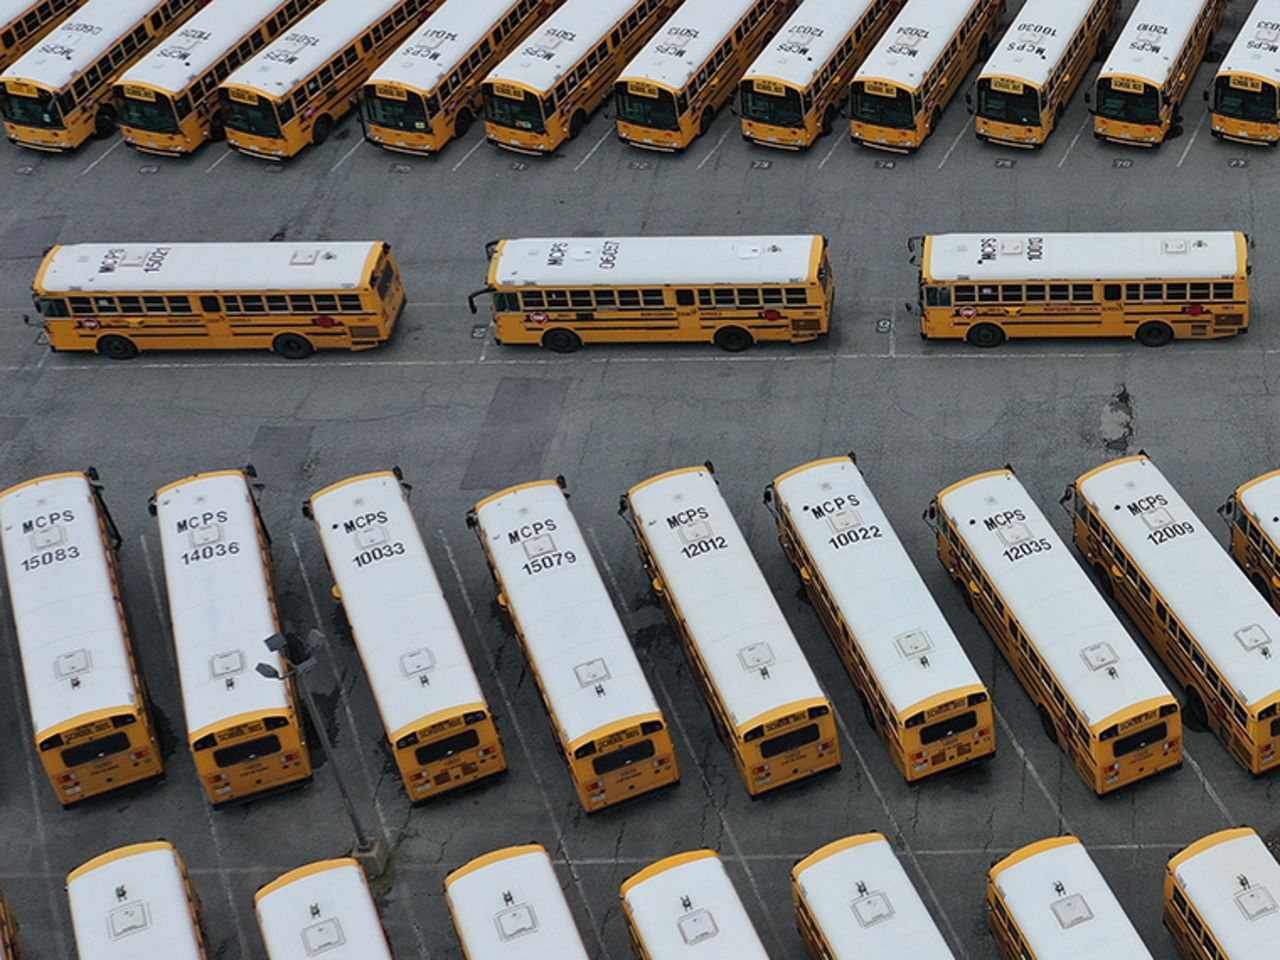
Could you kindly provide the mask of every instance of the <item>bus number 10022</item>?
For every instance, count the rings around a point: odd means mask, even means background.
[[[374,546],[354,556],[353,563],[358,568],[362,568],[378,561],[405,554],[405,545],[398,541],[388,544]]]
[[[73,545],[66,547],[58,548],[41,552],[23,560],[21,565],[25,571],[32,571],[44,566],[79,558],[80,554],[79,548]]]
[[[181,554],[181,559],[184,565],[188,565],[205,560],[237,555],[240,553],[240,544],[235,541],[227,543],[207,544]]]
[[[875,524],[843,531],[832,537],[828,541],[833,548],[838,550],[856,543],[876,539],[881,539],[883,535],[881,529]]]
[[[562,566],[562,565],[575,563],[577,558],[575,553],[571,551],[564,551],[541,555],[533,558],[528,562],[522,565],[522,570],[527,574],[532,575]]]

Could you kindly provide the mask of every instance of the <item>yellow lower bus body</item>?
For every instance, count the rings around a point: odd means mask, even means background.
[[[261,718],[254,717],[216,732],[200,731],[190,739],[196,767],[210,804],[216,806],[278,791],[308,781],[312,773],[311,760],[296,719],[292,718],[284,725],[268,730]],[[272,752],[240,758],[237,752],[248,751],[253,742],[273,736],[279,747]]]
[[[547,333],[554,330],[570,330],[584,343],[622,343],[653,342],[714,343],[719,330],[730,327],[744,329],[755,342],[775,341],[801,343],[815,340],[829,331],[831,299],[824,305],[778,307],[778,319],[763,319],[758,311],[748,316],[738,316],[731,310],[699,314],[693,310],[658,309],[643,311],[639,318],[634,314],[594,314],[590,322],[580,322],[572,311],[550,311],[540,314],[546,319],[532,320],[530,314],[501,312],[495,314],[495,338],[499,344],[542,344]]]
[[[180,123],[178,133],[163,133],[134,127],[122,122],[119,127],[122,138],[126,144],[144,153],[173,157],[190,155],[208,142],[223,139],[225,134],[220,121],[215,119],[218,109],[217,98],[210,97],[197,107]]]
[[[1266,123],[1233,118],[1215,113],[1210,113],[1210,130],[1212,135],[1219,139],[1250,145],[1275,146],[1280,143],[1280,120],[1274,123]]]
[[[1264,597],[1280,612],[1280,568],[1268,566],[1261,553],[1235,524],[1231,525],[1230,551],[1237,564]]]
[[[1140,124],[1111,119],[1099,115],[1094,117],[1094,135],[1096,139],[1124,145],[1153,148],[1162,144],[1168,135],[1172,125],[1173,109],[1169,107],[1161,107],[1160,122],[1156,124]]]
[[[109,711],[79,720],[76,726],[58,731],[44,731],[38,734],[36,740],[41,760],[60,803],[66,807],[96,796],[159,776],[163,773],[163,762],[156,737],[146,712],[132,709]]]
[[[732,733],[731,753],[749,794],[755,797],[824,772],[840,769],[841,754],[834,714],[825,700],[809,703],[790,705],[777,712],[783,716],[770,715],[762,722],[767,734],[764,740],[746,741],[744,735],[749,728],[762,725],[758,717]],[[783,728],[776,726],[785,722],[798,728],[812,724],[817,726],[817,737],[811,743],[765,758],[760,745],[781,734]]]
[[[595,733],[585,741],[570,745],[567,754],[578,799],[587,813],[592,813],[680,782],[680,776],[670,732],[661,716],[656,714],[650,717],[638,718]],[[642,751],[646,756],[635,762],[621,763],[610,758],[625,756],[623,752],[647,739],[652,745],[652,754],[647,748]]]
[[[1004,146],[1027,149],[1034,149],[1042,147],[1056,127],[1056,119],[1047,110],[1036,125],[1020,125],[991,120],[980,116],[975,119],[975,132],[978,139]]]
[[[834,115],[835,109],[833,104],[828,107],[822,106],[806,113],[804,127],[784,127],[742,117],[740,121],[742,137],[745,141],[762,146],[778,149],[797,151],[809,149],[819,137],[831,132],[831,126],[824,120],[827,109],[832,109]]]
[[[1140,327],[1149,322],[1167,324],[1175,339],[1207,340],[1233,337],[1245,332],[1250,324],[1250,304],[1236,301],[1207,304],[1197,313],[1191,313],[1186,306],[1174,304],[1133,305],[1124,309],[1106,309],[1068,304],[1041,304],[1014,306],[979,304],[963,307],[925,307],[921,320],[922,339],[966,339],[971,330],[981,325],[995,326],[1008,338],[1110,337],[1117,338],[1135,338]]]
[[[397,731],[390,739],[396,763],[410,801],[419,803],[505,771],[507,762],[494,720],[483,702],[449,712],[448,718],[427,717],[419,728]],[[483,719],[468,723],[467,716],[481,712]]]
[[[48,128],[17,124],[6,120],[4,125],[7,138],[15,145],[44,152],[62,153],[76,150],[97,133],[96,115],[77,108],[72,115],[71,122],[63,126]]]
[[[368,141],[390,151],[423,156],[433,155],[440,152],[450,142],[465,135],[477,117],[482,115],[483,104],[478,86],[475,93],[453,105],[452,109],[430,118],[425,130],[404,130],[381,126],[366,120],[365,133]],[[408,96],[421,96],[410,92]]]

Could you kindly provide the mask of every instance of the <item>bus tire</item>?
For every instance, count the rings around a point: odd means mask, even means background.
[[[1174,331],[1168,324],[1158,321],[1148,321],[1138,326],[1135,336],[1139,343],[1149,347],[1159,347],[1167,344],[1174,339]]]
[[[309,357],[314,351],[314,346],[306,337],[292,333],[279,334],[273,341],[272,349],[278,356],[290,360],[300,360]]]
[[[1100,587],[1105,596],[1110,599],[1114,599],[1115,595],[1114,583],[1105,567],[1100,563],[1093,564],[1093,570],[1098,579]]]
[[[978,50],[978,59],[985,62],[990,56],[992,48],[992,43],[990,35],[984,34],[981,39]]]
[[[322,114],[317,120],[313,128],[312,143],[315,147],[323,144],[328,138],[333,129],[334,123],[331,117],[326,114]]]
[[[717,330],[713,338],[714,345],[728,352],[735,353],[747,350],[754,342],[752,335],[743,328],[735,326],[726,326]]]
[[[569,132],[570,139],[576,139],[586,127],[588,121],[588,117],[585,111],[579,110],[571,117]]]
[[[829,135],[833,130],[838,113],[836,106],[830,103],[824,113],[822,121],[821,134],[823,136]]]
[[[930,115],[929,124],[929,132],[931,133],[937,130],[941,121],[941,109],[936,107],[935,108]]]
[[[543,347],[556,353],[567,354],[575,352],[582,346],[582,339],[574,332],[563,328],[552,328],[543,334],[541,341]]]
[[[860,690],[858,696],[865,721],[868,727],[875,731],[876,728],[874,715],[868,701]]]
[[[218,142],[225,140],[226,135],[225,120],[222,112],[219,110],[214,112],[210,120],[210,129],[209,136],[211,141]]]
[[[1004,343],[1006,339],[1005,333],[998,325],[990,323],[979,323],[970,328],[966,335],[966,340],[970,345],[984,349],[994,348]]]
[[[1184,710],[1184,725],[1197,732],[1203,732],[1209,730],[1208,714],[1204,701],[1196,689],[1189,685],[1185,688],[1186,702]]]
[[[95,118],[94,136],[99,139],[108,137],[116,130],[117,116],[115,109],[108,105],[104,105],[98,111]]]
[[[454,129],[454,134],[455,138],[460,138],[464,136],[468,133],[474,122],[474,114],[468,108],[464,108],[458,112],[455,120]]]
[[[1039,705],[1038,709],[1039,717],[1042,728],[1046,736],[1055,746],[1059,745],[1058,731],[1053,721],[1045,707]]]
[[[702,113],[699,124],[699,136],[704,136],[709,132],[714,121],[715,111],[709,107]]]
[[[1251,578],[1252,583],[1262,596],[1270,601],[1271,595],[1267,582],[1261,574],[1255,573]]]
[[[136,357],[139,351],[137,346],[127,337],[112,334],[101,337],[96,344],[96,349],[99,354],[114,360],[127,360]]]

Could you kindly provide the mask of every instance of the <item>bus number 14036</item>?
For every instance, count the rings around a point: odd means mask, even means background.
[[[226,544],[207,544],[184,553],[180,555],[183,565],[189,565],[201,561],[224,557],[230,555],[237,555],[240,551],[240,542],[233,541]]]

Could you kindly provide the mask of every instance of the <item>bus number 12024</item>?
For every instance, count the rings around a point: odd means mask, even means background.
[[[207,544],[181,554],[181,559],[184,565],[188,565],[205,560],[209,560],[222,557],[238,555],[240,551],[240,544],[235,541],[227,543]]]
[[[575,553],[571,551],[564,551],[541,555],[533,558],[528,562],[522,565],[522,569],[527,575],[532,575],[562,566],[562,565],[575,563],[577,558]]]
[[[354,556],[353,563],[358,568],[362,568],[378,561],[405,554],[405,545],[398,541],[388,544],[374,546]]]

